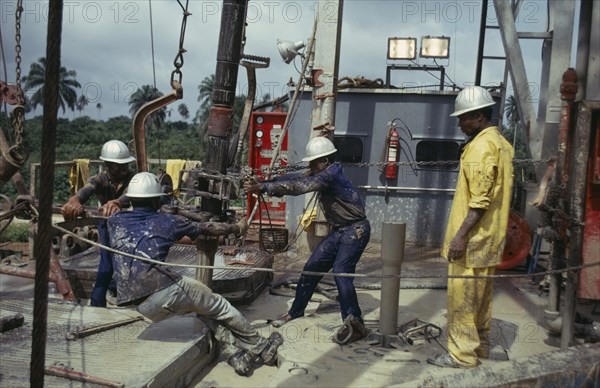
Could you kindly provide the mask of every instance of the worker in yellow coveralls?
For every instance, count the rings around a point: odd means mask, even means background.
[[[457,96],[455,103],[455,112],[450,115],[458,118],[460,130],[469,138],[461,154],[459,176],[441,254],[449,261],[448,298],[448,354],[440,354],[428,359],[428,363],[441,367],[468,368],[476,367],[479,363],[478,358],[488,358],[490,351],[489,335],[491,319],[493,278],[455,278],[451,276],[482,276],[494,274],[496,265],[500,262],[503,254],[509,214],[513,179],[513,148],[491,123],[493,100],[489,92],[481,87],[475,86],[463,89]]]

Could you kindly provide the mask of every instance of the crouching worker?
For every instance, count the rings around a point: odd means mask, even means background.
[[[113,258],[115,279],[117,284],[117,302],[119,306],[134,305],[141,314],[153,321],[160,321],[175,315],[194,313],[211,329],[229,363],[239,375],[248,375],[256,364],[274,364],[277,356],[277,349],[283,340],[279,333],[273,333],[268,339],[261,336],[245,317],[223,297],[195,279],[181,275],[163,266],[115,253]],[[248,228],[244,219],[237,224],[215,223],[211,222],[197,223],[180,216],[158,212],[162,190],[156,176],[147,172],[137,173],[131,180],[127,193],[134,210],[117,212],[107,220],[112,248],[125,253],[164,262],[171,246],[185,235],[195,240],[199,235],[214,236],[233,234],[242,235]]]
[[[265,193],[276,196],[291,195],[295,196],[311,192],[318,192],[324,215],[331,227],[329,233],[314,249],[303,270],[313,272],[355,273],[356,266],[370,238],[370,224],[366,216],[363,202],[356,189],[343,173],[341,165],[334,162],[333,155],[337,150],[332,142],[327,137],[315,137],[306,145],[306,156],[301,160],[309,163],[309,173],[289,173],[269,181],[244,183],[244,190],[248,193]],[[339,296],[341,314],[344,324],[332,339],[338,344],[348,344],[356,341],[368,335],[368,330],[364,325],[362,315],[352,277],[336,276],[335,280]],[[302,275],[299,279],[293,303],[289,311],[273,323],[276,328],[292,320],[303,316],[306,308],[322,276]]]

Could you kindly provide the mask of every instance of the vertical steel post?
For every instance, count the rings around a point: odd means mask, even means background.
[[[477,58],[476,69],[475,81],[475,85],[477,86],[481,85],[481,81],[483,61],[485,43],[485,39],[487,20],[488,0],[482,0],[482,8],[480,24],[479,33],[479,38]]]
[[[398,223],[388,223],[384,222],[382,227],[381,253],[383,268],[383,275],[381,291],[380,314],[380,331],[384,338],[383,346],[389,346],[389,340],[388,336],[397,334],[398,327],[399,289],[401,269],[401,265],[404,258],[406,224]]]
[[[574,221],[570,228],[569,254],[568,267],[574,267],[582,264],[582,247],[583,243],[588,170],[590,143],[590,135],[592,124],[592,113],[590,107],[585,102],[581,102],[578,107],[575,132],[571,149],[574,150],[570,162],[570,172],[569,187],[567,195],[568,201],[567,213]],[[567,272],[561,336],[561,349],[569,347],[573,338],[578,286],[580,271]]]

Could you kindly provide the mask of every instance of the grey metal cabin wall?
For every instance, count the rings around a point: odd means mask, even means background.
[[[416,162],[418,143],[424,141],[452,141],[458,144],[464,142],[464,136],[457,126],[457,119],[451,117],[457,92],[445,91],[431,91],[419,93],[385,89],[339,91],[337,99],[335,136],[355,136],[363,140],[363,152],[362,163],[374,164],[380,162],[386,139],[388,122],[397,119],[401,150],[400,163]],[[374,165],[364,166],[344,165],[344,171],[359,191],[366,204],[367,215],[372,225],[372,238],[378,241],[381,237],[382,222],[386,221],[406,223],[407,240],[420,244],[439,246],[443,238],[453,194],[443,190],[454,189],[458,171],[457,167],[442,169],[433,167],[417,168],[407,165],[400,165],[397,179],[386,179],[384,173]],[[310,118],[312,104],[310,91],[305,91],[301,97],[299,107],[290,127],[288,141],[288,157],[290,163],[298,163],[303,156],[309,136]],[[287,196],[287,227],[292,231],[296,230],[299,215],[303,213],[305,202],[304,196],[296,197]],[[365,189],[360,186],[385,186],[390,187],[404,187],[408,189],[385,192]],[[412,139],[406,129],[412,133]],[[422,187],[431,191],[420,190]]]

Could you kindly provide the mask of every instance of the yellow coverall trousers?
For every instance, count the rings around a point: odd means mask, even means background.
[[[489,337],[492,308],[492,290],[493,278],[472,279],[464,278],[448,278],[448,324],[447,328],[448,338],[448,351],[455,361],[467,368],[476,367],[478,363],[478,357],[488,358],[490,349]],[[448,276],[468,276],[491,275],[495,274],[495,267],[470,268],[454,263],[449,263]]]

